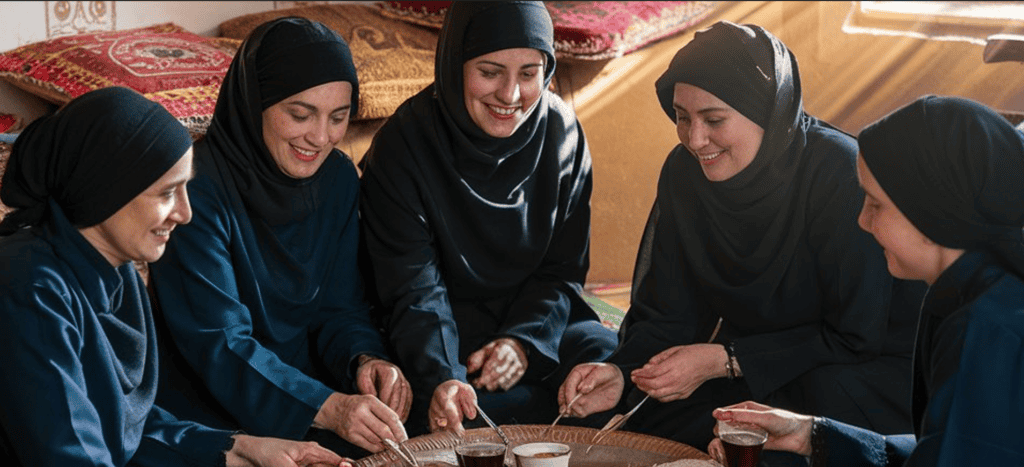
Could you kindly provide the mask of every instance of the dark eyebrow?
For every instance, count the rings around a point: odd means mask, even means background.
[[[704,114],[712,112],[721,111],[728,111],[728,108],[720,107],[712,107],[699,110],[695,113]],[[687,110],[683,107],[673,104],[673,108],[678,111],[679,110],[685,111]]]
[[[319,110],[317,106],[301,101],[292,101],[285,104],[299,106],[308,110],[315,113]],[[335,109],[330,112],[331,114],[351,109],[351,104],[346,104]]]
[[[507,68],[503,64],[495,62],[483,60],[476,63],[478,64],[485,64],[501,68]],[[541,63],[528,63],[530,64],[523,65],[520,69],[528,68],[541,67],[544,65]]]

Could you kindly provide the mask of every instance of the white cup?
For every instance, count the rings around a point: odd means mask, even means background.
[[[517,446],[512,451],[516,459],[517,467],[568,467],[571,453],[571,449],[567,444],[553,443],[541,443],[529,443]]]

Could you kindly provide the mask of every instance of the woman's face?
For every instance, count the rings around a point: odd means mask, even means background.
[[[463,64],[464,99],[467,110],[474,123],[487,134],[493,137],[503,138],[511,136],[527,118],[543,90],[545,62],[543,54],[538,50],[530,48],[515,48],[496,51],[475,58]]]
[[[190,147],[174,166],[150,186],[111,216],[99,224],[80,230],[85,238],[115,267],[130,261],[154,262],[158,260],[163,254],[171,232],[178,224],[186,224],[191,220],[192,214],[185,185],[193,176],[193,153]]]
[[[280,170],[289,177],[300,179],[309,177],[315,174],[336,145],[340,143],[346,132],[350,119],[352,84],[344,81],[335,81],[307,89],[269,107],[263,111],[263,139],[269,151]]]
[[[931,285],[962,251],[945,248],[931,241],[910,222],[882,189],[866,165],[862,157],[857,157],[857,170],[859,181],[865,192],[865,200],[857,222],[861,228],[874,236],[884,250],[889,272],[895,277],[914,280],[923,280]]]
[[[698,87],[685,83],[676,83],[674,90],[673,106],[675,107],[677,131],[680,141],[699,162],[708,181],[724,181],[734,176],[748,166],[754,159],[759,149],[764,132],[761,127],[710,93]]]

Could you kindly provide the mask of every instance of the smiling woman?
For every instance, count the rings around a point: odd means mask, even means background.
[[[0,352],[6,370],[18,376],[0,381],[0,396],[6,403],[0,414],[0,455],[18,466],[93,465],[183,465],[189,462],[236,465],[242,457],[252,462],[244,465],[265,465],[266,458],[313,459],[336,464],[342,459],[317,445],[255,438],[176,419],[153,404],[157,388],[156,331],[145,286],[131,262],[158,260],[174,227],[190,222],[191,214],[185,186],[192,174],[191,138],[186,130],[159,105],[126,88],[112,87],[83,94],[54,114],[31,123],[17,139],[0,193],[3,202],[15,209],[0,224],[0,317],[0,338],[5,344]]]
[[[284,17],[257,26],[242,45],[225,76],[208,134],[196,146],[196,177],[191,186],[197,216],[190,225],[181,227],[168,244],[166,257],[151,266],[151,276],[162,311],[157,321],[169,334],[161,341],[171,358],[163,365],[158,400],[176,415],[198,418],[218,427],[296,439],[317,440],[332,450],[356,457],[385,449],[381,439],[405,440],[404,422],[412,396],[402,372],[389,361],[380,334],[372,323],[358,266],[358,179],[351,158],[334,148],[346,133],[351,116],[358,112],[359,81],[347,42],[323,24],[298,17]]]
[[[477,404],[498,423],[549,423],[556,416],[555,389],[573,363],[605,358],[615,345],[615,333],[603,327],[581,294],[589,265],[590,200],[592,189],[591,157],[584,134],[573,110],[547,88],[555,72],[553,25],[543,2],[455,2],[449,10],[439,39],[434,83],[402,104],[378,132],[362,163],[362,209],[365,236],[389,339],[415,390],[411,429],[462,431],[464,421],[477,419]]]

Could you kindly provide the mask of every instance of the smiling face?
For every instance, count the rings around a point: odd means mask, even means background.
[[[192,149],[190,148],[173,167],[154,183],[111,216],[99,224],[79,230],[82,234],[114,267],[132,261],[154,262],[162,256],[172,231],[177,225],[188,224],[192,215],[185,184],[193,177],[192,160]]]
[[[475,58],[464,63],[463,70],[464,101],[468,112],[474,123],[487,134],[493,137],[503,138],[511,136],[527,118],[543,91],[545,62],[543,54],[539,50],[528,48],[501,49]]]
[[[724,181],[736,175],[753,161],[759,149],[764,133],[763,129],[755,123],[712,94],[698,87],[685,83],[676,83],[674,90],[673,106],[676,114],[677,133],[680,141],[699,162],[707,179],[711,181]]]
[[[922,280],[930,284],[934,282],[944,270],[958,258],[965,251],[947,248],[933,242],[917,229],[887,195],[866,165],[862,157],[858,155],[857,162],[858,179],[865,192],[864,204],[858,219],[859,226],[872,235],[883,248],[889,271],[894,277],[915,280]]]
[[[350,82],[336,81],[313,87],[284,99],[263,111],[263,139],[278,168],[289,177],[300,179],[314,175],[334,148],[344,137],[350,118],[352,87]]]

